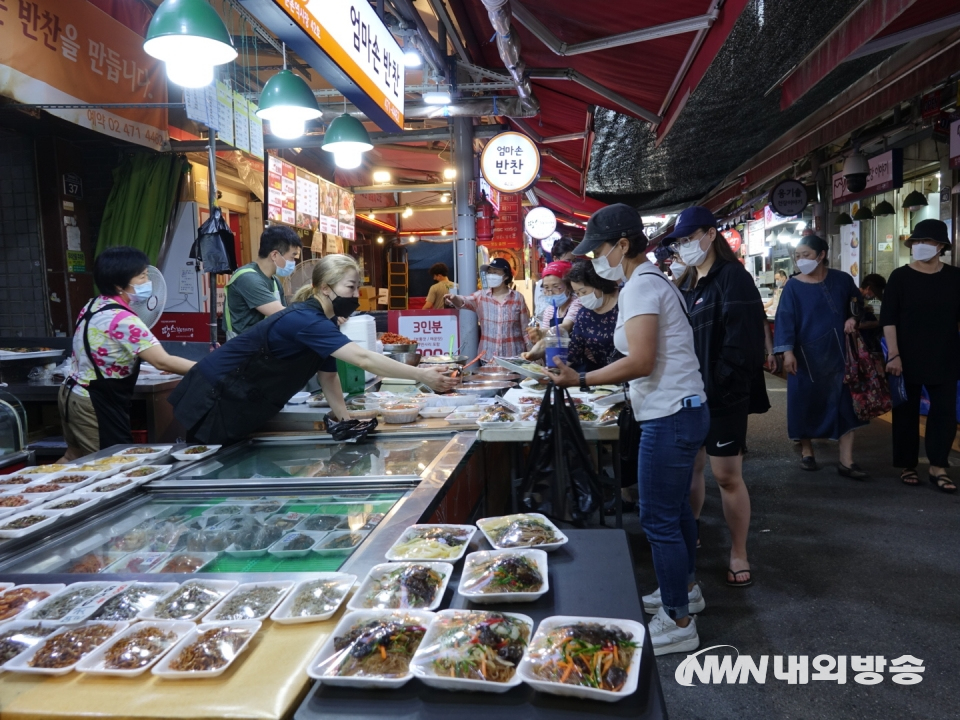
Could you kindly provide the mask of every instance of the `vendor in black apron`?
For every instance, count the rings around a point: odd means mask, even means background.
[[[334,417],[340,420],[349,419],[336,365],[336,358],[380,376],[415,380],[441,392],[449,390],[459,381],[432,370],[407,365],[360,347],[340,332],[336,319],[349,317],[359,306],[360,271],[357,262],[349,255],[327,255],[314,267],[311,284],[298,291],[294,304],[264,320],[204,358],[191,370],[170,397],[176,419],[186,428],[188,441],[209,444],[229,444],[257,431],[281,410],[289,399],[315,374]]]
[[[69,461],[115,444],[129,444],[133,442],[130,424],[130,411],[141,357],[160,370],[183,375],[196,363],[168,354],[129,305],[138,298],[150,297],[152,289],[147,272],[148,258],[142,251],[128,247],[115,247],[103,251],[95,260],[94,279],[101,294],[84,307],[75,324],[70,370],[59,392],[59,410],[68,449],[61,461]]]

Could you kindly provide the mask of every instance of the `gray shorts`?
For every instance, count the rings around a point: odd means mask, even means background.
[[[91,399],[71,391],[66,385],[61,385],[58,397],[58,404],[64,436],[68,447],[80,449],[82,456],[97,452],[100,448],[99,427],[94,407]]]

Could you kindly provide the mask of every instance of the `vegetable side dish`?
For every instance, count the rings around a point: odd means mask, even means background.
[[[189,448],[184,451],[184,454],[202,454],[209,451],[209,447],[202,445]]]
[[[403,540],[392,548],[392,556],[398,559],[446,559],[453,558],[459,555],[463,546],[471,534],[467,531],[450,528],[434,527],[421,527],[408,530]]]
[[[534,561],[521,556],[508,555],[495,557],[464,569],[469,578],[463,583],[463,590],[484,593],[537,592],[543,588],[543,578]]]
[[[152,454],[162,452],[162,450],[158,448],[148,447],[133,447],[125,450],[120,453],[122,455],[141,455]]]
[[[0,528],[0,530],[16,530],[25,529],[48,519],[48,516],[42,515],[28,515],[7,523]]]
[[[413,618],[398,619],[365,621],[354,626],[346,635],[335,637],[334,642],[335,654],[325,662],[324,676],[344,676],[396,678],[408,674],[410,661],[427,629]]]
[[[626,682],[631,661],[639,645],[633,641],[633,635],[614,626],[606,627],[596,623],[576,623],[556,627],[537,640],[529,652],[533,674],[539,679],[566,684],[582,686],[614,692],[620,692]]]
[[[251,620],[265,615],[284,593],[283,588],[266,586],[252,588],[244,592],[240,592],[224,602],[214,613],[212,620],[218,621]]]
[[[330,580],[317,580],[302,586],[297,592],[289,613],[289,617],[302,617],[323,615],[334,611],[349,591],[351,584],[342,581]]]
[[[498,548],[526,547],[554,543],[561,539],[551,527],[538,518],[529,515],[515,514],[493,519],[483,523],[483,530]]]
[[[88,476],[82,475],[67,475],[67,476],[56,477],[56,482],[60,484],[74,484],[83,482],[89,479]]]
[[[444,579],[443,575],[435,570],[419,564],[405,564],[387,571],[372,579],[369,589],[361,604],[366,608],[391,609],[422,608],[428,607],[433,601]]]
[[[530,638],[530,627],[521,620],[498,613],[460,611],[453,615],[444,614],[437,617],[431,627],[431,637],[436,629],[439,633],[429,647],[424,648],[421,656],[430,661],[430,667],[437,676],[505,683],[513,678]]]

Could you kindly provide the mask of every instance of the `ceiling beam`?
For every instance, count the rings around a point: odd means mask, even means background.
[[[960,26],[960,13],[951,15],[924,23],[905,30],[871,40],[863,45],[845,58],[843,62],[848,62],[878,52],[894,48],[900,45],[953,29]]]
[[[573,68],[546,69],[542,68],[531,68],[528,73],[532,79],[545,80],[568,80],[574,82],[617,105],[622,109],[655,125],[659,124],[662,119],[660,116],[630,100],[588,77]]]
[[[351,191],[357,194],[377,194],[411,192],[451,192],[453,188],[453,182],[440,182],[436,183],[410,184],[393,184],[389,183],[376,185],[360,186],[350,188]]]

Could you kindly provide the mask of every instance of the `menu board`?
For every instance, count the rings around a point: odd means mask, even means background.
[[[262,161],[264,158],[263,131],[263,124],[261,119],[256,114],[258,107],[254,102],[248,101],[249,126],[250,142],[250,153]]]
[[[241,151],[250,152],[250,142],[248,110],[248,102],[240,93],[233,92],[235,140],[234,146]]]
[[[337,234],[348,240],[352,240],[356,238],[355,227],[355,213],[354,194],[342,189],[341,188],[340,193],[339,208],[338,212],[339,216],[339,230]]]
[[[218,138],[227,144],[234,145],[233,93],[225,83],[218,81],[216,85],[219,124],[218,127]]]
[[[340,188],[334,184],[321,179],[319,188],[320,196],[319,231],[336,235],[339,231],[338,222],[338,213]]]
[[[291,225],[295,225],[296,215],[296,167],[274,156],[270,156],[268,162],[268,187],[267,218],[273,222],[280,222]]]
[[[296,168],[296,226],[314,231],[318,229],[319,219],[319,178],[299,168]]]

